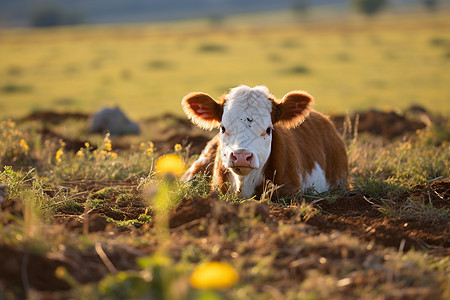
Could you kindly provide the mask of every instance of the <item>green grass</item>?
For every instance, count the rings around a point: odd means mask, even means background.
[[[449,63],[450,20],[448,10],[433,14],[383,15],[370,21],[347,15],[340,19],[316,19],[303,23],[289,22],[289,15],[277,14],[265,14],[260,16],[274,22],[265,24],[253,16],[231,18],[220,27],[211,27],[203,21],[189,21],[170,24],[147,24],[103,26],[85,26],[47,29],[5,29],[1,31],[0,58],[0,118],[19,117],[36,110],[48,109],[92,112],[106,105],[121,105],[132,118],[142,118],[168,111],[181,114],[180,102],[183,96],[192,91],[204,91],[217,97],[239,84],[266,85],[277,98],[294,89],[306,90],[316,97],[316,108],[327,113],[352,111],[371,107],[397,109],[403,109],[413,103],[422,105],[435,112],[450,114]]]

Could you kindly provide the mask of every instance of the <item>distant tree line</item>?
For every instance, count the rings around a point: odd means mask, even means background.
[[[83,19],[81,13],[77,12],[69,12],[64,10],[56,4],[48,3],[44,3],[46,4],[41,4],[33,9],[30,16],[30,22],[32,26],[37,27],[45,27],[67,25],[74,25],[82,23]]]
[[[349,0],[352,6],[358,11],[368,16],[372,16],[378,13],[389,4],[389,0]],[[291,0],[291,8],[296,16],[305,17],[310,5],[309,0]],[[437,0],[420,0],[423,4],[428,10],[433,11],[437,8],[439,1]]]
[[[83,22],[83,18],[81,12],[76,12],[65,10],[55,3],[49,2],[45,3],[42,3],[32,9],[30,16],[30,25],[36,27],[44,27],[79,24]],[[372,16],[378,13],[389,4],[389,0],[348,0],[356,10],[368,16]],[[290,7],[298,19],[305,19],[312,1],[308,0],[291,0]],[[439,4],[439,0],[420,0],[429,11],[435,11]],[[225,17],[224,15],[216,13],[210,15],[209,18],[213,25],[220,25]]]
[[[354,6],[358,11],[370,16],[375,14],[382,10],[383,8],[389,4],[389,0],[353,0],[353,4]],[[438,5],[439,0],[420,0],[423,4],[428,10],[432,11],[436,9]]]

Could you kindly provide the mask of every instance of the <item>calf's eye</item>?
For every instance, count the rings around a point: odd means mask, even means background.
[[[220,131],[221,133],[225,133],[226,132],[226,128],[222,125],[220,127]]]
[[[271,134],[272,130],[271,126],[270,128],[269,126],[266,130],[266,134],[269,135]]]

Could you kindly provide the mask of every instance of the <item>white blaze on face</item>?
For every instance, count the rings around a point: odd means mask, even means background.
[[[270,94],[266,87],[258,86],[254,88],[250,88],[246,86],[240,86],[231,90],[227,97],[223,109],[220,140],[220,148],[223,165],[228,169],[232,171],[232,176],[231,181],[237,191],[244,197],[249,197],[254,194],[255,187],[262,183],[263,178],[262,169],[269,157],[271,151],[272,131],[272,123],[271,119],[272,103],[269,98]]]

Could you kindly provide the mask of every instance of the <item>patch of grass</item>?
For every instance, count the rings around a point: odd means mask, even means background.
[[[448,134],[450,127],[444,129],[441,125],[440,130],[432,129],[439,125],[434,125],[430,128],[419,132],[417,136],[409,140],[405,141],[398,140],[392,143],[384,145],[382,140],[374,139],[358,142],[352,141],[348,146],[349,158],[350,167],[353,175],[359,183],[371,187],[375,190],[379,189],[388,191],[397,186],[408,188],[418,184],[424,184],[428,181],[442,176],[446,178],[450,177],[449,164],[450,158]],[[437,146],[430,148],[430,143],[436,144]]]
[[[336,60],[342,62],[351,62],[352,60],[352,58],[350,54],[345,52],[340,52],[335,55]]]
[[[450,39],[443,37],[434,37],[429,40],[430,45],[437,47],[443,47],[450,46]]]
[[[302,46],[300,42],[298,40],[292,39],[287,39],[283,41],[282,42],[280,46],[282,47],[280,48],[297,48]]]
[[[201,173],[199,174],[198,174],[191,180],[186,183],[181,185],[181,192],[183,197],[188,198],[195,196],[206,197],[209,195],[211,187],[210,188],[211,175]]]
[[[291,67],[284,69],[283,73],[295,75],[298,74],[308,74],[311,72],[310,68],[304,65],[300,65],[298,64]]]
[[[279,54],[275,53],[271,53],[267,55],[267,59],[272,62],[276,62],[276,63],[284,61],[283,60],[283,56]]]
[[[0,92],[7,94],[20,93],[28,93],[32,91],[33,89],[33,87],[29,85],[11,84],[6,84],[0,87]]]
[[[159,69],[157,70],[165,69],[169,69],[173,67],[173,63],[169,62],[171,61],[161,60],[151,60],[147,65],[148,68],[151,69]]]
[[[222,53],[227,51],[227,46],[221,44],[209,43],[204,43],[198,46],[198,51],[201,52],[210,52],[212,53],[217,52]]]
[[[74,214],[79,214],[83,213],[84,209],[84,204],[76,201],[77,200],[71,199],[70,199],[66,201],[56,202],[55,205],[58,208],[56,208],[58,211],[67,212]]]
[[[9,66],[9,67],[6,72],[8,75],[13,76],[19,76],[24,74],[24,69],[18,66]]]
[[[399,183],[392,179],[378,179],[368,176],[362,176],[353,180],[353,186],[354,190],[365,195],[366,196],[377,199],[394,199],[403,193],[407,191],[407,188],[403,186]]]

